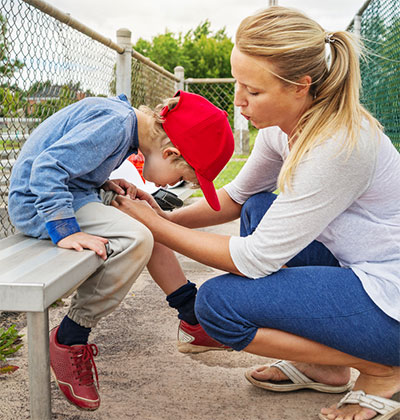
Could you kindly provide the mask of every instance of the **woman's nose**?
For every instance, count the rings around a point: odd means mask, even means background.
[[[235,90],[234,101],[234,105],[238,107],[242,107],[246,106],[246,102],[244,97],[242,93],[240,88],[238,88]]]

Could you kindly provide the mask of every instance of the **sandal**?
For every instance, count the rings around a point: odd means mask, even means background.
[[[337,408],[339,408],[346,404],[357,404],[362,407],[370,409],[378,413],[377,416],[373,417],[373,420],[388,420],[400,412],[400,403],[386,398],[369,394],[365,394],[365,392],[361,390],[356,391],[351,391],[347,394],[340,401],[337,405]],[[318,417],[322,420],[329,420],[327,417],[320,413]]]
[[[288,361],[281,360],[273,364],[269,367],[275,367],[282,371],[289,379],[289,381],[282,381],[278,382],[268,381],[264,381],[256,379],[251,375],[252,370],[247,371],[245,374],[246,379],[255,386],[272,391],[281,392],[287,392],[305,389],[310,389],[321,392],[328,393],[342,393],[350,390],[353,384],[350,380],[346,385],[338,386],[334,386],[316,382],[306,376]]]

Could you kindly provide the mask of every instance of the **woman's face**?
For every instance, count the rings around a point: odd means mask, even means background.
[[[269,69],[273,71],[273,67],[264,59],[248,55],[243,53],[235,46],[232,51],[231,58],[232,75],[236,80],[235,105],[240,108],[242,115],[251,122],[253,126],[259,129],[274,126],[279,126],[283,131],[289,135],[295,127],[298,120],[308,106],[308,95],[298,94],[299,89],[297,85],[286,85],[270,72]]]

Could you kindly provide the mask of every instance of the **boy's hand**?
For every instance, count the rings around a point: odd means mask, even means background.
[[[109,180],[104,183],[101,188],[105,190],[106,191],[113,191],[120,195],[124,195],[128,196],[132,199],[135,199],[137,194],[137,187],[133,184],[129,183],[127,180],[123,179],[112,179],[114,180]]]
[[[105,246],[108,242],[108,240],[104,238],[97,236],[92,235],[82,232],[78,232],[64,238],[57,243],[57,246],[67,249],[74,249],[77,251],[81,251],[84,249],[89,249],[93,251],[98,255],[104,260],[108,259],[107,258],[107,254]]]

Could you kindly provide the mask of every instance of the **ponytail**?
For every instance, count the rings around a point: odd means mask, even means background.
[[[301,160],[316,145],[331,137],[343,142],[343,146],[349,154],[357,144],[363,118],[367,119],[372,129],[381,129],[379,122],[360,104],[359,97],[361,82],[359,63],[361,47],[354,35],[345,31],[326,33],[320,25],[296,10],[275,6],[259,12],[243,20],[238,29],[236,36],[236,45],[241,52],[254,56],[264,58],[277,69],[275,76],[284,84],[297,84],[302,77],[309,75],[312,80],[309,92],[313,99],[311,106],[302,116],[289,139],[291,150],[281,170],[277,184],[282,191],[291,185],[292,177]]]

